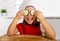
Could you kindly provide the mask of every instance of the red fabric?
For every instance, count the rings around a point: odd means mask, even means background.
[[[20,23],[16,25],[17,29],[19,30],[20,34],[32,35],[42,35],[40,28],[40,26],[37,26],[35,29],[34,26],[25,25],[25,24]],[[23,27],[24,27],[24,28],[23,29]]]

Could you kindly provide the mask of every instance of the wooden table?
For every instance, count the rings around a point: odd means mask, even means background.
[[[54,41],[56,40],[52,40],[41,36],[37,36],[29,35],[21,35],[9,36],[5,35],[1,37],[0,36],[0,41]]]

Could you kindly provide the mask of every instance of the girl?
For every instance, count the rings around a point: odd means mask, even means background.
[[[40,24],[42,24],[43,27],[45,32],[44,32],[46,37],[47,36],[49,38],[55,39],[55,32],[54,29],[52,27],[45,19],[40,11],[37,11],[33,6],[27,6],[25,9],[25,10],[18,11],[18,12],[12,23],[11,23],[11,25],[9,26],[9,29],[8,29],[8,35],[15,35],[19,31],[22,36],[24,34],[24,35],[42,35],[41,30],[40,30]],[[18,20],[21,18],[21,16],[24,16],[24,20],[23,23],[19,23],[19,24],[17,24]],[[39,19],[37,20],[37,19]],[[38,21],[38,20],[40,20]]]

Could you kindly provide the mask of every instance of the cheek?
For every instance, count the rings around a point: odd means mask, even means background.
[[[27,16],[24,16],[25,22],[27,20]]]
[[[28,18],[26,17],[28,16],[24,16],[24,19]]]

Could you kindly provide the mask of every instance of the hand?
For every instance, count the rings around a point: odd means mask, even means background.
[[[35,11],[34,14],[37,18],[39,21],[44,18],[42,12],[38,11]]]
[[[18,19],[20,19],[22,15],[23,17],[24,13],[22,9],[21,11],[18,11],[16,17]]]

